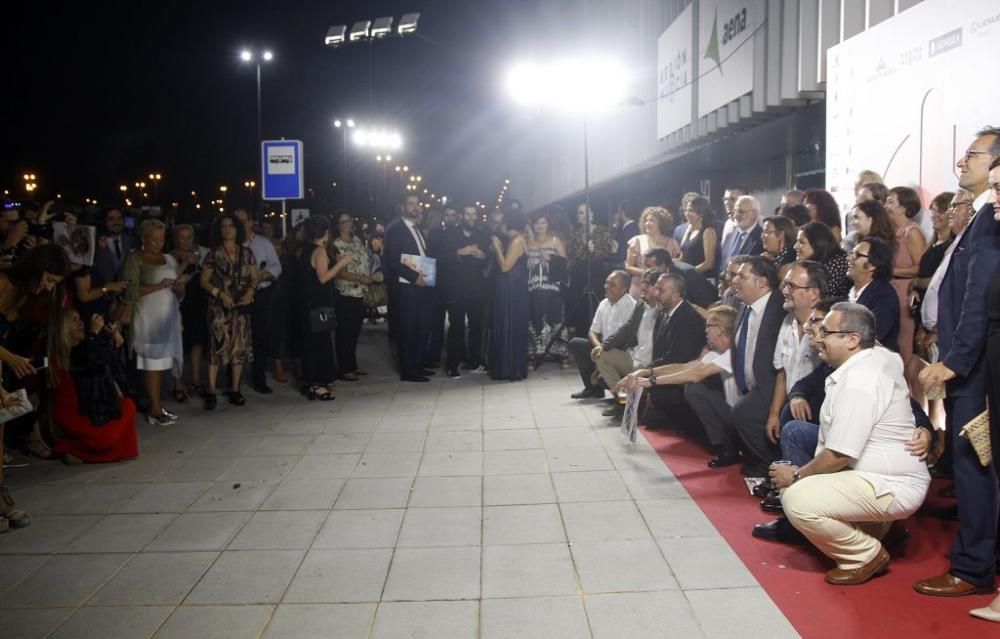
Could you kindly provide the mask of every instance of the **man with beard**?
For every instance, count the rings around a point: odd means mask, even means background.
[[[116,208],[110,208],[105,212],[103,221],[106,234],[102,236],[99,242],[99,247],[96,252],[93,270],[96,275],[95,283],[103,283],[117,281],[124,260],[136,246],[135,238],[125,232],[122,211]]]
[[[448,314],[447,351],[446,369],[449,378],[461,378],[459,367],[476,372],[485,372],[482,359],[483,307],[487,253],[490,243],[489,234],[479,225],[479,213],[474,205],[463,206],[459,224],[449,225],[449,209],[445,209],[445,230],[441,232],[441,238],[437,248],[439,289]],[[468,339],[465,335],[468,326]]]

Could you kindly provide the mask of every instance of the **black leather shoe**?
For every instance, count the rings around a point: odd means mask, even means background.
[[[759,524],[755,525],[752,531],[752,535],[756,538],[775,542],[798,545],[808,544],[808,540],[784,517],[779,517],[773,521],[765,524]]]
[[[253,385],[252,387],[255,392],[262,394],[269,394],[273,393],[273,389],[265,384],[261,385]]]
[[[229,403],[235,406],[242,406],[246,404],[245,399],[243,395],[238,391],[230,391],[228,394],[228,399]]]
[[[428,369],[424,369],[420,371],[420,372],[422,376],[429,377],[435,375],[436,371]]]
[[[401,381],[412,382],[429,382],[430,380],[427,376],[422,376],[416,375],[418,376],[405,376],[401,377]]]
[[[773,492],[774,492],[767,478],[763,483],[759,484],[753,488],[752,493],[755,497],[763,499],[768,497]]]
[[[763,512],[781,515],[783,512],[782,504],[779,495],[776,491],[764,498],[760,503],[760,507]]]
[[[733,451],[722,451],[715,457],[708,462],[707,467],[715,469],[731,466],[739,463],[740,459],[739,454]]]
[[[578,392],[571,394],[571,398],[579,400],[584,399],[596,398],[598,399],[603,398],[604,394],[603,390],[599,388],[585,388]]]

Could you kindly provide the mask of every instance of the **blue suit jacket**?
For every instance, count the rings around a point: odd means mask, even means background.
[[[898,338],[900,325],[900,308],[898,295],[895,288],[886,280],[875,279],[869,283],[856,301],[870,310],[875,316],[876,335],[879,342],[887,348],[895,352],[899,352]]]
[[[720,250],[720,258],[718,266],[718,271],[720,276],[727,265],[729,258],[738,255],[760,255],[764,250],[762,238],[762,227],[758,224],[753,227],[739,245],[735,245],[740,230],[737,226],[724,238]]]
[[[938,325],[938,341],[942,362],[959,376],[947,384],[948,396],[985,396],[986,388],[985,344],[988,326],[987,307],[987,289],[990,279],[1000,268],[1000,224],[994,218],[992,204],[987,203],[977,213],[955,248],[939,292]]]

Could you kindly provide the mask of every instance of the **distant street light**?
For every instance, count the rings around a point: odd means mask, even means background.
[[[401,148],[403,144],[403,137],[396,131],[389,131],[382,129],[358,129],[353,135],[353,140],[356,145],[363,148],[369,148],[377,150],[397,150]]]
[[[260,157],[262,142],[262,120],[261,77],[261,61],[266,62],[270,62],[274,60],[274,55],[272,51],[268,49],[263,50],[257,56],[252,49],[245,49],[240,52],[240,59],[245,63],[255,63],[256,67],[256,96],[257,118],[257,142],[254,157]]]
[[[254,202],[254,191],[256,184],[254,180],[248,180],[244,182],[245,189],[246,187],[249,191],[249,199],[251,210]]]
[[[162,176],[160,173],[150,173],[148,178],[152,181],[154,194],[154,204],[159,204],[158,195],[158,182],[161,180]]]

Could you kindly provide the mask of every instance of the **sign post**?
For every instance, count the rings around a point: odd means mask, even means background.
[[[280,200],[282,204],[282,216],[283,234],[287,233],[287,224],[286,201],[290,199],[304,199],[304,189],[303,143],[298,140],[266,140],[261,142],[262,182],[262,199],[268,201]]]

